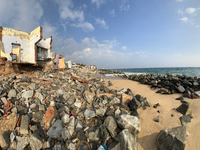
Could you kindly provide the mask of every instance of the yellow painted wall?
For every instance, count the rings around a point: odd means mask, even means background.
[[[2,34],[2,36],[6,36],[5,35],[13,37],[17,37],[21,39],[22,40],[29,40],[29,35],[30,37],[29,33],[22,31],[21,31],[14,29],[7,28],[3,27]]]

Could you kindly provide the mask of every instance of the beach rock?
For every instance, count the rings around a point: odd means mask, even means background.
[[[2,149],[3,150],[7,150],[10,145],[10,140],[8,135],[5,131],[4,133],[1,133],[0,136],[0,146]]]
[[[56,120],[56,123],[55,121],[53,125],[52,125],[47,133],[48,136],[52,138],[55,138],[56,139],[60,137],[63,127],[62,121],[60,120]]]
[[[96,109],[96,115],[99,116],[104,116],[104,115],[106,112],[106,108],[98,108],[100,109]]]
[[[160,116],[158,116],[152,120],[156,121],[154,122],[160,122]]]
[[[183,100],[185,99],[181,96],[177,98],[175,99],[177,100]]]
[[[0,134],[4,133],[5,132],[9,132],[13,131],[16,125],[18,119],[18,115],[15,113],[10,114],[7,118],[3,118],[0,123]]]
[[[100,139],[100,133],[98,127],[94,126],[90,126],[88,130],[86,132],[86,136],[87,136],[89,140],[95,141],[99,141]]]
[[[132,134],[130,133],[128,129],[125,129],[123,130],[118,134],[117,139],[120,144],[120,149],[123,150],[137,150],[137,148],[136,137]]]
[[[118,97],[114,97],[110,100],[109,104],[111,105],[115,105],[120,104],[120,99],[116,98]]]
[[[56,111],[55,107],[52,106],[48,108],[44,116],[45,126],[46,129],[48,130],[50,128],[51,122],[53,119],[54,118],[56,117]]]
[[[42,138],[41,138],[37,132],[34,132],[34,133],[30,135],[30,144],[31,150],[40,150],[42,148],[43,144]]]
[[[88,91],[85,91],[83,94],[84,99],[90,104],[92,104],[92,102],[94,98],[95,94]]]
[[[13,89],[8,92],[8,96],[9,98],[16,97],[16,91],[17,90]]]
[[[189,104],[188,103],[184,103],[180,105],[176,110],[184,115],[192,114],[192,111]]]
[[[21,136],[16,136],[17,148],[17,150],[24,150],[25,147],[29,144],[30,138],[26,136],[20,137]]]
[[[88,109],[86,109],[84,113],[85,119],[87,120],[96,116],[95,112]]]
[[[162,88],[155,93],[167,94],[170,94],[170,91],[169,90],[165,88]]]
[[[185,149],[186,139],[186,127],[184,126],[180,126],[178,127],[172,128],[161,130],[159,134],[158,135],[158,139],[157,137],[158,143],[160,150],[183,150]]]
[[[64,140],[65,141],[68,139],[70,139],[70,134],[68,129],[67,128],[63,128],[61,132],[62,137]]]
[[[28,99],[26,98],[31,98],[33,95],[34,91],[33,90],[29,90],[24,92],[23,91],[22,97]]]
[[[196,91],[196,92],[193,93],[198,97],[200,97],[200,91]]]
[[[117,135],[117,125],[115,120],[112,116],[108,116],[107,118],[106,116],[106,120],[105,118],[103,125],[104,123],[104,125],[108,130],[112,137],[115,138]]]
[[[108,150],[121,150],[120,143],[115,141],[113,142],[109,145]]]
[[[22,115],[22,117],[20,127],[20,133],[23,134],[28,135],[29,123],[30,120],[29,119],[28,115]]]
[[[128,129],[132,134],[137,135],[140,131],[141,130],[139,120],[137,117],[129,115],[121,115],[117,121],[118,125],[123,129]]]
[[[142,99],[140,103],[140,107],[151,107],[151,105],[147,98],[146,97]]]
[[[83,127],[82,122],[78,119],[76,119],[76,123],[75,130],[76,132],[80,131]]]
[[[28,110],[28,108],[24,106],[17,105],[16,108],[17,108],[17,112],[21,115],[23,115],[27,114]]]
[[[68,126],[67,127],[69,131],[70,136],[72,136],[73,132],[74,134],[75,124],[75,117],[73,116],[71,116],[69,120]]]
[[[137,110],[135,110],[131,112],[131,115],[137,117],[139,120],[140,118],[140,116]]]
[[[181,93],[185,92],[185,88],[184,87],[180,85],[181,86],[177,86],[179,87],[177,88],[180,93]]]
[[[156,108],[160,106],[160,104],[158,103],[154,105],[153,104],[153,108]]]
[[[129,107],[131,111],[137,110],[140,106],[141,105],[139,101],[134,97],[133,98],[128,104],[128,108]]]
[[[122,96],[122,101],[124,104],[128,104],[132,99],[132,95],[128,95],[123,93]]]
[[[191,115],[189,114],[190,115],[186,115],[182,116],[179,118],[182,126],[186,126],[188,122],[189,124],[191,121]]]

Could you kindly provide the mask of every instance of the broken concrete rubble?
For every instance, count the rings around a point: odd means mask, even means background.
[[[9,140],[6,138],[2,138],[6,142],[5,146],[1,145],[1,148],[5,148],[9,147],[13,149],[31,149],[35,150],[44,149],[95,149],[95,150],[103,144],[112,149],[135,149],[136,145],[136,140],[135,135],[139,133],[140,130],[139,119],[132,115],[138,108],[145,106],[150,106],[148,100],[137,96],[138,100],[136,98],[129,89],[120,91],[109,89],[102,80],[91,76],[91,70],[85,70],[85,74],[79,70],[64,70],[60,71],[52,69],[48,69],[45,71],[35,71],[34,73],[26,75],[17,74],[14,76],[7,76],[6,79],[1,81],[0,90],[1,98],[0,108],[4,114],[0,118],[0,134],[6,133]],[[134,97],[138,102],[138,106],[135,106]],[[8,92],[5,92],[5,85]],[[107,96],[108,92],[112,96]]]

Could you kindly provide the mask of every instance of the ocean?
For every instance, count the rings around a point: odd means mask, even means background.
[[[110,70],[122,71],[126,74],[130,75],[131,74],[154,74],[165,75],[167,73],[174,75],[183,75],[192,76],[196,76],[200,78],[200,67],[171,67],[173,68],[168,67],[166,68],[135,68],[119,69],[112,69]]]

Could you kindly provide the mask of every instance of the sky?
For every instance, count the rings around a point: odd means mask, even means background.
[[[52,36],[53,40],[52,50],[58,54],[63,54],[66,60],[72,60],[72,62],[81,63],[88,65],[97,65],[98,68],[112,69],[123,68],[140,68],[163,67],[200,67],[200,0],[0,0],[0,26],[12,28],[28,32],[30,32],[39,26],[42,26],[44,39]]]

